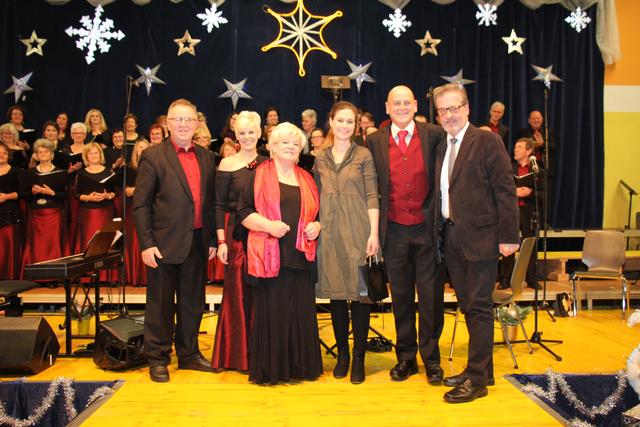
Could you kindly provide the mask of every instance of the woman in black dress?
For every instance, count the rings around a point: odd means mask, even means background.
[[[216,182],[216,217],[218,245],[218,261],[227,265],[224,277],[223,297],[217,325],[212,361],[212,368],[217,369],[233,369],[244,371],[249,370],[249,354],[248,350],[251,315],[251,297],[246,278],[246,258],[244,244],[246,237],[246,230],[237,220],[236,212],[239,196],[250,182],[257,165],[263,162],[267,157],[257,155],[257,142],[261,131],[259,113],[244,111],[239,113],[235,123],[235,134],[241,150],[230,157],[223,158],[217,171]]]
[[[11,153],[9,147],[5,144],[0,142],[0,280],[14,279],[18,279],[20,275],[19,270],[22,247],[21,242],[21,230],[20,226],[21,218],[20,209],[18,201],[18,172],[9,163]]]
[[[24,169],[28,168],[29,159],[27,150],[25,150],[24,145],[20,143],[18,130],[12,123],[6,123],[0,126],[0,141],[6,145],[10,151],[10,157],[9,164],[12,166]]]
[[[247,242],[247,256],[248,274],[256,282],[252,284],[253,320],[250,336],[249,359],[249,381],[261,384],[271,384],[298,379],[314,380],[323,373],[315,305],[314,285],[317,275],[315,263],[317,238],[322,227],[317,220],[319,209],[319,196],[314,180],[308,173],[296,165],[306,138],[300,129],[289,123],[282,123],[273,130],[269,143],[272,157],[256,168],[254,179],[245,189],[239,203],[238,212],[243,225],[250,230]]]

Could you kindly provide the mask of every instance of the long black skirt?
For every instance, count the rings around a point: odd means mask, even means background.
[[[274,384],[296,380],[313,380],[318,378],[323,372],[315,303],[315,286],[308,271],[281,267],[279,277],[259,280],[251,287],[253,296],[253,322],[250,338],[249,381],[260,384]]]

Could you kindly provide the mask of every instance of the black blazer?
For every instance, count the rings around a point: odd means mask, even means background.
[[[389,203],[389,143],[391,131],[391,125],[373,133],[367,137],[367,146],[372,154],[377,172],[380,200],[379,234],[381,245],[384,245],[387,227]],[[423,209],[428,229],[432,231],[434,208],[434,196],[433,198],[435,159],[436,149],[443,140],[446,146],[446,134],[440,126],[415,122],[415,128],[420,138],[421,145],[425,168],[428,176],[428,196],[423,205]]]
[[[485,131],[469,125],[458,152],[452,173],[449,190],[449,203],[453,220],[457,231],[464,239],[461,243],[465,258],[471,261],[485,261],[499,258],[499,243],[519,243],[519,219],[515,186],[509,157],[498,135],[489,131]],[[440,175],[447,146],[446,142],[438,147],[435,175],[435,191],[440,197]],[[441,204],[439,199],[435,210],[436,224],[440,224],[441,214]]]
[[[164,263],[180,264],[186,259],[190,250],[193,234],[194,203],[186,176],[171,141],[167,138],[162,144],[150,147],[142,153],[138,169],[132,209],[141,250],[156,246],[160,249]],[[194,143],[196,155],[200,169],[200,182],[202,194],[202,230],[203,246],[207,251],[210,246],[217,246],[215,235],[214,199],[215,189],[214,185],[215,165],[213,154],[208,150]]]

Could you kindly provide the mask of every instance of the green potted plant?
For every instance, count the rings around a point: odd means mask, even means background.
[[[523,322],[532,310],[531,306],[522,307],[516,304],[515,305],[517,312],[517,316],[512,306],[508,305],[501,306],[497,310],[500,316],[507,327],[507,333],[510,340],[513,341],[517,339],[518,323],[518,315]],[[496,321],[498,321],[498,316],[496,316]]]

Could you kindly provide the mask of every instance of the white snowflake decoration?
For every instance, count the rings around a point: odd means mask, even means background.
[[[213,27],[219,28],[221,24],[225,24],[228,23],[228,20],[222,16],[222,11],[217,11],[217,4],[212,4],[210,9],[205,9],[205,13],[197,14],[197,17],[203,21],[201,24],[207,28],[208,33],[212,33]]]
[[[565,19],[565,23],[566,22],[579,33],[586,28],[589,23],[591,22],[591,18],[587,15],[588,14],[579,7],[573,12]]]
[[[406,29],[412,25],[411,21],[407,20],[405,15],[402,14],[400,8],[395,9],[393,14],[389,14],[389,19],[384,19],[382,22],[383,26],[387,27],[388,31],[393,33],[396,38],[400,37],[401,33],[406,31]]]
[[[109,40],[114,39],[121,40],[126,36],[121,30],[114,31],[114,22],[110,19],[101,20],[101,16],[104,10],[100,4],[95,8],[95,13],[93,19],[86,15],[81,17],[80,22],[84,28],[76,28],[70,27],[65,30],[66,34],[72,37],[77,35],[81,37],[76,41],[76,47],[82,51],[87,47],[87,53],[85,57],[87,64],[91,64],[95,59],[94,53],[98,47],[101,54],[109,52],[110,47]]]
[[[478,25],[480,26],[484,25],[488,27],[491,25],[497,25],[497,6],[493,4],[484,3],[486,4],[478,4],[477,6],[479,10],[477,11],[475,16],[478,21]]]

